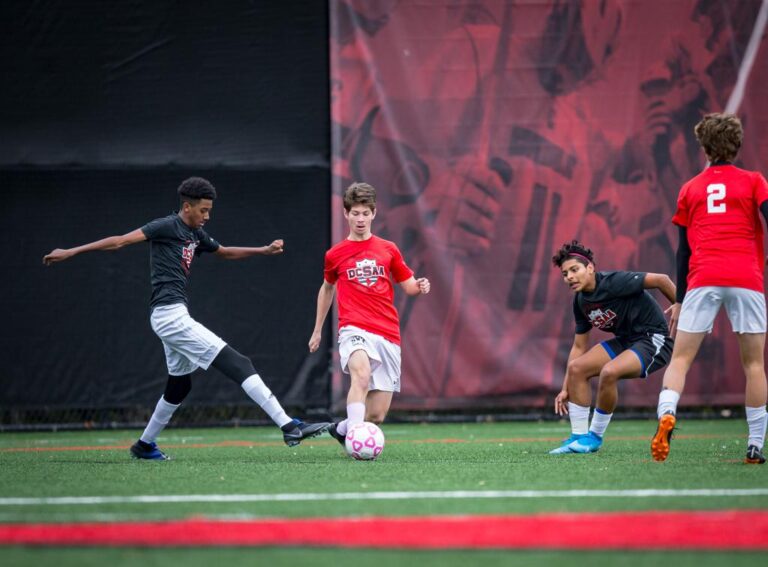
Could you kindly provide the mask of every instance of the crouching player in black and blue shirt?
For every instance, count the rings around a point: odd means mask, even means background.
[[[573,309],[576,325],[574,342],[569,355],[562,390],[555,399],[554,408],[557,415],[569,415],[572,431],[571,436],[549,454],[589,453],[598,451],[602,444],[604,434],[617,404],[619,379],[645,377],[666,365],[671,357],[673,342],[662,308],[646,289],[658,289],[674,305],[676,286],[666,274],[622,271],[596,272],[592,251],[575,240],[562,246],[553,257],[553,264],[561,270],[564,281],[574,293]],[[616,335],[589,349],[588,334],[593,327]],[[594,376],[599,378],[595,411],[590,425],[591,388],[589,382]]]

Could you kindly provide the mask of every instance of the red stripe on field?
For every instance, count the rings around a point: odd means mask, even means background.
[[[463,548],[556,549],[632,549],[759,550],[768,549],[768,511],[700,511],[696,512],[665,512],[554,514],[502,516],[342,518],[221,521],[197,519],[161,522],[78,523],[68,524],[0,524],[0,545],[96,546],[302,546],[427,549]]]

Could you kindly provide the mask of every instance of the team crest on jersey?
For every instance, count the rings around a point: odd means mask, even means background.
[[[590,322],[595,328],[604,329],[611,327],[617,316],[611,309],[604,310],[600,308],[589,311],[588,316]]]
[[[364,286],[371,287],[376,283],[379,277],[385,277],[384,267],[377,265],[376,260],[372,259],[363,259],[365,260],[356,261],[356,267],[347,270],[347,275],[350,280],[355,279]]]
[[[192,261],[194,258],[195,250],[198,245],[198,241],[189,241],[186,246],[182,247],[182,265],[186,272],[189,272],[191,265]]]

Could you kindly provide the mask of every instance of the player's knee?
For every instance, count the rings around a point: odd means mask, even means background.
[[[614,385],[618,382],[620,375],[614,368],[608,365],[601,369],[599,376],[599,380],[601,385],[606,385],[610,386]]]
[[[742,360],[742,366],[747,380],[765,380],[765,366],[763,360]]]
[[[370,381],[370,372],[357,372],[353,371],[350,375],[351,385],[358,389],[363,389],[367,391]]]
[[[185,374],[187,375],[175,376],[169,375],[163,398],[170,404],[178,405],[184,400],[191,390],[191,374]]]
[[[242,384],[245,379],[257,373],[251,361],[246,357],[227,345],[214,360],[210,365],[238,384]]]
[[[368,410],[366,413],[366,421],[379,425],[383,422],[386,416],[386,412],[374,410]]]
[[[586,380],[591,376],[588,376],[586,365],[577,358],[569,362],[567,366],[568,374],[569,378],[580,380]]]

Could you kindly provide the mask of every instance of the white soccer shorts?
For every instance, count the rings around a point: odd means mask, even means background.
[[[734,333],[766,333],[766,304],[764,294],[756,291],[737,287],[705,286],[690,290],[686,293],[682,306],[677,329],[691,333],[712,332],[715,318],[721,307],[724,306]]]
[[[161,340],[164,347],[168,372],[171,376],[179,376],[191,373],[199,367],[207,370],[211,363],[226,345],[225,341],[196,321],[189,315],[186,305],[182,304],[157,306],[151,313],[151,325],[153,330]]]
[[[372,371],[371,377],[368,389],[391,392],[400,392],[401,364],[401,351],[400,346],[393,343],[376,334],[368,332],[353,326],[345,326],[339,330],[339,350],[342,372],[349,374],[348,363],[350,357],[356,350],[364,350],[369,357]]]

